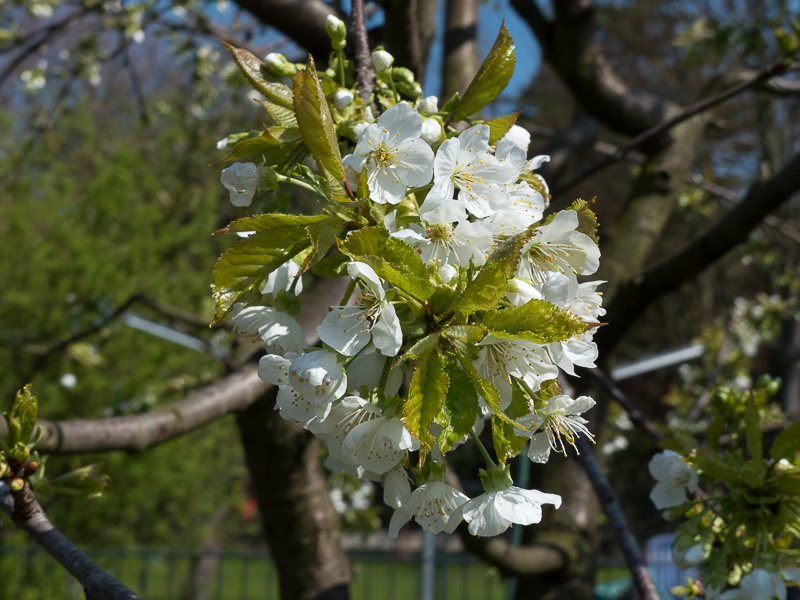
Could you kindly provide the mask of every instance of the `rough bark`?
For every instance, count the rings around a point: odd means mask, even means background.
[[[316,58],[325,58],[331,53],[331,43],[325,29],[325,19],[330,14],[336,14],[332,8],[321,0],[235,0],[236,4],[247,11],[264,24],[272,26],[296,42]]]
[[[175,403],[147,413],[121,417],[56,421],[41,420],[37,422],[43,429],[43,436],[36,449],[41,452],[51,454],[72,454],[118,450],[141,451],[198,428],[231,412],[243,409],[272,386],[258,378],[255,367],[250,366],[233,373],[218,382]],[[5,420],[0,419],[0,438],[7,434]]]
[[[618,218],[610,226],[602,228],[601,247],[603,258],[596,278],[607,281],[603,288],[606,303],[615,297],[618,285],[632,273],[640,272],[653,247],[659,239],[677,202],[677,192],[684,183],[693,162],[696,147],[709,115],[704,113],[678,125],[669,132],[671,143],[665,151],[644,164],[634,184],[633,190]]]
[[[350,566],[341,545],[339,518],[330,501],[327,485],[319,460],[319,445],[316,439],[298,424],[284,420],[274,408],[275,394],[274,389],[238,414],[237,420],[249,470],[263,522],[280,578],[280,596],[282,600],[347,600],[350,577]]]
[[[463,93],[466,89],[480,66],[477,35],[478,5],[478,0],[447,0],[446,25],[444,40],[444,60],[442,82],[442,101],[448,101],[456,92]]]
[[[610,325],[602,328],[594,339],[606,350],[613,347],[653,300],[670,291],[677,289],[684,283],[694,278],[736,246],[746,241],[750,234],[770,212],[791,198],[800,188],[800,153],[791,160],[772,178],[754,184],[740,204],[721,219],[703,235],[677,254],[630,278],[618,285],[618,292],[608,305],[605,318]]]
[[[676,114],[679,109],[677,105],[644,91],[632,89],[614,73],[603,54],[597,39],[594,15],[594,3],[590,0],[564,0],[553,3],[555,11],[554,21],[547,20],[534,0],[512,0],[513,7],[532,29],[542,47],[545,60],[552,65],[586,111],[607,126],[619,132],[631,135],[637,135]]]
[[[80,582],[84,589],[87,600],[141,600],[136,594],[105,572],[67,538],[50,522],[41,506],[36,499],[30,486],[26,481],[21,491],[13,492],[7,482],[0,480],[0,510],[7,513],[18,527],[26,532],[53,557],[74,577]]]
[[[385,22],[390,25],[383,28],[385,42],[387,49],[395,58],[396,65],[405,67],[414,71],[417,81],[424,81],[430,47],[436,35],[436,14],[438,6],[438,0],[387,0],[384,5]]]

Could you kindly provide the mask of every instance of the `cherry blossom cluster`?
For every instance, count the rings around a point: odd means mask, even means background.
[[[513,523],[532,524],[542,520],[542,504],[560,506],[560,496],[513,486],[506,460],[525,450],[534,463],[546,463],[553,450],[562,454],[581,435],[593,438],[582,415],[595,404],[590,397],[571,398],[561,393],[556,380],[560,369],[574,376],[576,367],[593,367],[598,352],[591,335],[604,311],[597,281],[579,281],[598,270],[599,254],[591,212],[583,202],[545,218],[549,197],[546,182],[534,172],[550,157],[527,158],[530,135],[511,121],[451,123],[452,112],[439,108],[437,97],[414,95],[419,85],[393,75],[391,55],[380,49],[372,55],[379,82],[371,103],[358,98],[354,89],[341,85],[325,98],[336,129],[342,169],[340,197],[330,190],[330,156],[314,154],[315,141],[306,140],[316,162],[282,171],[266,161],[239,162],[224,170],[221,178],[235,206],[249,206],[258,190],[269,190],[264,178],[317,190],[337,239],[324,258],[312,258],[322,239],[319,224],[307,229],[315,246],[272,269],[230,307],[234,326],[242,333],[262,338],[267,352],[260,361],[259,377],[278,387],[276,407],[283,418],[298,422],[327,445],[327,468],[384,484],[384,501],[395,510],[390,527],[392,537],[412,518],[428,532],[451,532],[464,521],[472,535],[499,535]],[[351,280],[345,298],[330,310],[317,330],[322,347],[305,348],[305,333],[294,318],[303,289],[301,273],[315,271],[314,262],[338,265],[336,275]],[[472,499],[446,482],[446,453],[471,440],[478,445],[487,465],[478,473],[486,492]],[[253,223],[250,253],[269,216],[259,215],[230,229],[246,237]],[[273,56],[264,63],[278,66],[284,76],[295,67]],[[490,423],[493,454],[483,446],[484,423]],[[331,22],[332,39],[342,38],[343,27]],[[408,93],[397,92],[398,84],[406,82]]]

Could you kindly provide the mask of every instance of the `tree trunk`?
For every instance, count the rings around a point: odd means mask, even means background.
[[[273,390],[236,416],[266,536],[278,570],[280,582],[280,596],[282,600],[347,600],[349,595],[350,567],[341,543],[339,517],[331,503],[325,478],[319,459],[319,445],[316,439],[298,424],[282,419],[274,408],[277,389]]]
[[[387,48],[396,60],[396,64],[410,69],[415,72],[416,80],[420,82],[424,81],[429,51],[436,34],[436,14],[438,6],[438,0],[387,0],[384,5],[385,18],[384,35]]]
[[[477,36],[478,0],[447,0],[446,27],[444,41],[444,58],[441,99],[442,103],[447,101],[457,92],[463,94],[480,66]]]

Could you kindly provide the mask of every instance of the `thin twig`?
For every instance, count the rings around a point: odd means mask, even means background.
[[[628,152],[635,148],[686,120],[708,110],[749,89],[759,85],[773,77],[784,73],[795,66],[777,62],[747,81],[732,87],[710,98],[701,101],[674,117],[655,126],[645,131],[617,149],[615,153],[604,158],[585,169],[568,181],[555,189],[552,193],[554,197],[565,192],[592,175],[612,164],[624,159]]]
[[[19,492],[12,492],[8,483],[0,480],[0,510],[8,514],[19,528],[25,531],[83,585],[87,600],[142,600],[137,595],[102,569],[77,547],[50,522],[27,481]]]
[[[629,416],[632,422],[652,437],[657,443],[662,441],[666,438],[656,427],[630,400],[602,370],[598,368],[592,368],[587,370],[601,386],[605,392],[613,398],[626,412]]]
[[[368,102],[372,93],[375,81],[375,74],[371,65],[371,55],[369,47],[364,11],[363,0],[352,0],[351,19],[351,29],[354,37],[355,47],[356,71],[356,83],[359,91],[359,95],[365,103]]]
[[[595,458],[593,447],[585,437],[576,438],[579,454],[578,459],[585,471],[609,520],[611,527],[619,542],[628,567],[632,575],[635,588],[642,600],[659,600],[659,595],[651,579],[644,559],[641,553],[637,542],[628,524],[617,496]]]

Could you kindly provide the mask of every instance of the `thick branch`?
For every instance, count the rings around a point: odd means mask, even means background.
[[[682,284],[694,278],[736,246],[744,242],[769,213],[791,198],[800,188],[800,153],[784,166],[782,170],[771,178],[754,184],[740,204],[703,235],[678,254],[633,277],[619,286],[616,294],[607,308],[606,318],[609,324],[598,332],[596,339],[606,353],[615,345],[626,331],[653,301],[664,294],[679,288]]]
[[[359,95],[363,101],[368,103],[373,90],[375,79],[375,74],[371,66],[371,56],[369,45],[365,19],[363,0],[352,0],[351,31],[355,41],[356,79]]]
[[[444,35],[444,60],[442,76],[442,101],[448,101],[456,92],[463,93],[477,72],[480,65],[477,41],[478,0],[447,0],[446,21],[446,27]]]
[[[580,172],[563,185],[557,187],[552,193],[556,197],[601,170],[625,158],[630,151],[640,146],[645,142],[653,139],[677,125],[722,103],[749,89],[759,86],[773,77],[786,71],[788,67],[783,63],[775,63],[759,73],[751,79],[722,92],[710,98],[705,99],[671,118],[646,130],[624,145],[619,147],[613,154],[609,155]]]
[[[585,437],[577,438],[577,443],[579,451],[579,460],[586,472],[596,492],[604,511],[619,542],[628,567],[633,577],[634,584],[639,595],[644,600],[659,600],[659,595],[649,575],[646,564],[640,552],[638,544],[629,527],[616,494],[601,469],[594,455],[594,450]]]
[[[630,135],[636,135],[662,122],[678,111],[678,105],[646,92],[634,91],[613,72],[595,39],[594,7],[591,2],[570,3],[561,1],[553,3],[556,10],[556,21],[548,21],[536,5],[535,0],[512,0],[513,7],[532,29],[542,47],[544,57],[555,69],[572,92],[575,98],[587,112],[612,129]]]
[[[325,19],[330,14],[336,14],[332,8],[321,0],[235,0],[240,7],[249,12],[264,24],[274,27],[292,39],[316,57],[327,57],[331,51],[331,43],[325,29]]]
[[[27,482],[19,492],[12,492],[7,482],[0,480],[0,510],[8,514],[17,526],[28,533],[74,577],[83,585],[87,600],[140,600],[136,594],[105,572],[67,538],[50,522],[42,508],[36,500],[32,490]]]
[[[118,450],[141,451],[198,428],[231,412],[243,410],[268,390],[271,386],[259,378],[254,367],[245,367],[208,387],[168,406],[146,413],[128,416],[96,419],[80,419],[60,421],[38,420],[43,429],[43,436],[36,450],[50,454],[70,454]],[[0,419],[0,438],[7,434],[5,421]]]

